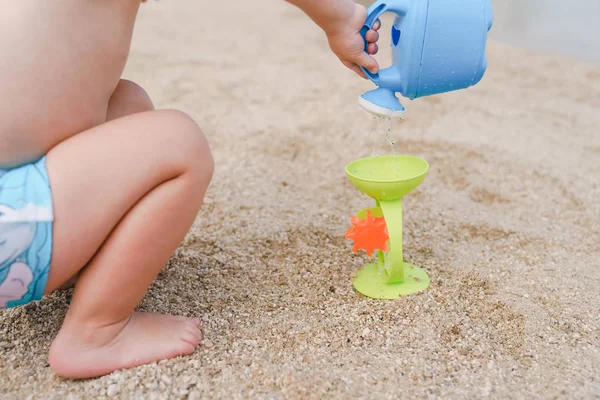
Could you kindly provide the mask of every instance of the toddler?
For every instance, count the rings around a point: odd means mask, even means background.
[[[77,277],[72,301],[60,331],[50,347],[49,364],[58,375],[69,378],[87,378],[193,352],[201,340],[200,320],[133,311],[151,283],[185,236],[198,213],[213,173],[213,161],[208,144],[197,124],[188,116],[175,110],[155,110],[146,92],[133,82],[120,79],[128,56],[135,21],[141,0],[63,0],[59,2],[32,0],[0,0],[0,270],[0,309],[19,306],[42,298]],[[358,65],[377,73],[377,62],[369,55],[377,52],[379,21],[367,35],[367,53],[359,32],[366,18],[366,9],[350,0],[287,0],[307,14],[326,34],[331,48],[342,63],[364,77]]]

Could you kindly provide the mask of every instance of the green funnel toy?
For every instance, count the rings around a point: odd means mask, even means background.
[[[422,183],[428,171],[429,164],[421,158],[405,155],[387,155],[360,159],[352,162],[346,166],[346,173],[349,180],[359,191],[376,200],[376,207],[360,210],[351,220],[353,227],[348,230],[346,237],[355,241],[354,251],[363,248],[370,256],[374,250],[378,250],[378,260],[360,270],[354,280],[354,288],[365,296],[378,299],[394,299],[402,295],[406,295],[429,288],[430,279],[426,272],[420,268],[405,262],[403,258],[402,223],[402,199]]]

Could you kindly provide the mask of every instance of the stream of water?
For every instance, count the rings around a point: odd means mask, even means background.
[[[390,118],[382,116],[373,116],[374,123],[375,127],[374,132],[370,131],[369,136],[369,140],[371,151],[371,156],[379,157],[381,155],[392,154],[395,160],[397,156],[396,145],[397,139],[392,129],[394,120]],[[398,161],[393,164],[398,172],[400,168]]]

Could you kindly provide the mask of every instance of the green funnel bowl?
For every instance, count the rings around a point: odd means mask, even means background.
[[[345,169],[347,177],[354,186],[360,191],[366,195],[378,201],[391,201],[400,199],[411,192],[422,183],[428,171],[429,167],[428,163],[424,160],[420,158],[406,155],[386,155],[365,158],[354,161],[348,164]]]

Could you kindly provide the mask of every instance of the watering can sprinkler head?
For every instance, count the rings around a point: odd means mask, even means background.
[[[388,118],[403,119],[406,110],[392,91],[384,88],[379,88],[367,92],[358,97],[358,104],[365,110],[375,115]]]
[[[373,114],[390,118],[404,118],[405,110],[395,94],[399,93],[412,100],[418,98],[467,88],[476,84],[482,79],[487,67],[487,58],[485,54],[487,35],[493,23],[492,9],[490,0],[461,0],[447,1],[425,0],[378,0],[369,7],[367,17],[361,32],[363,38],[382,14],[388,12],[396,14],[393,26],[391,30],[392,66],[374,74],[361,67],[362,72],[378,87],[359,96],[358,102],[362,108]],[[368,45],[365,38],[365,52]]]

